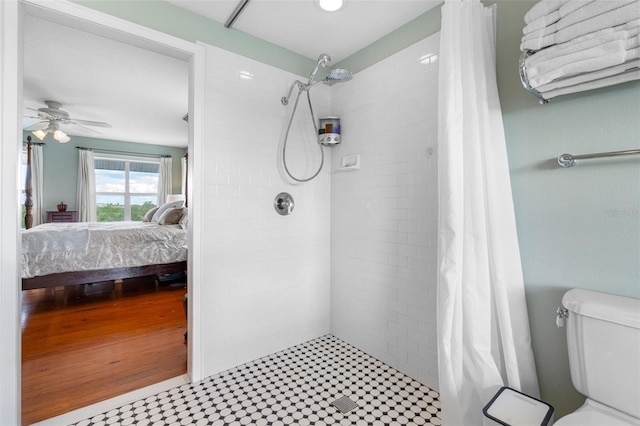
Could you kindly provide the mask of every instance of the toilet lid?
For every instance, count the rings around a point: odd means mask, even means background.
[[[611,426],[640,426],[640,419],[635,418],[613,409],[609,407],[587,399],[582,407],[573,413],[563,417],[553,424],[556,426],[600,426],[604,425]]]

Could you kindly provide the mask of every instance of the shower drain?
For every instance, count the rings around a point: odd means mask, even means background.
[[[331,405],[332,405],[338,409],[343,414],[348,412],[359,406],[352,400],[346,396],[341,396],[343,397],[339,398],[331,403]]]

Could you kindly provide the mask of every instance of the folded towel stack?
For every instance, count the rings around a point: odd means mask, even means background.
[[[640,79],[640,0],[541,0],[533,6],[525,16],[525,25],[520,48],[524,52],[521,66],[529,87],[534,90],[547,100],[559,95],[593,89],[632,80]]]

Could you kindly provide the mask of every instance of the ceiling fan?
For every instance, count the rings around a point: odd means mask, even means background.
[[[70,117],[68,112],[61,109],[62,104],[55,101],[43,101],[48,106],[36,109],[27,107],[27,109],[37,112],[37,116],[26,117],[40,120],[39,122],[30,126],[25,130],[31,130],[33,134],[41,140],[45,138],[48,133],[52,133],[54,138],[61,143],[69,142],[70,138],[61,128],[63,126],[74,125],[90,131],[97,134],[101,133],[86,126],[110,128],[113,127],[109,123],[103,122],[76,119]]]

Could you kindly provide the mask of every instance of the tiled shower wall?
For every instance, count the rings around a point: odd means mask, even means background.
[[[342,143],[333,150],[331,205],[331,329],[333,334],[431,387],[437,388],[436,305],[437,174],[436,170],[437,120],[437,91],[439,35],[433,35],[358,73],[351,82],[332,87],[332,113],[341,117]],[[358,153],[361,158],[361,170],[339,171],[342,157]],[[422,63],[417,59],[436,54]]]
[[[280,101],[292,82],[300,77],[215,47],[207,46],[204,160],[204,218],[202,226],[204,273],[201,304],[202,312],[204,374],[209,375],[325,334],[329,332],[330,250],[330,169],[326,166],[320,176],[306,185],[290,185],[280,174],[280,146],[294,99],[287,108]],[[314,135],[306,98],[301,98],[287,149],[288,165],[300,177],[308,176],[321,160]],[[280,216],[273,208],[274,197],[285,190],[295,198],[294,212],[288,216]],[[314,109],[319,116],[329,112],[329,87],[323,86],[313,90]]]

